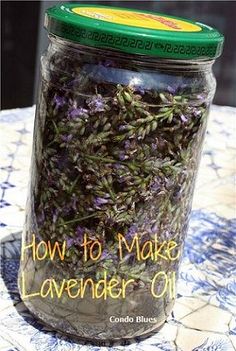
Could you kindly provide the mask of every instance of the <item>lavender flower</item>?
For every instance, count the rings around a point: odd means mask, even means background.
[[[111,253],[107,250],[109,249],[104,249],[102,252],[100,259],[101,260],[108,259]]]
[[[181,114],[180,117],[181,121],[184,123],[188,121],[188,118],[183,114]]]
[[[125,140],[124,143],[124,147],[127,151],[131,146],[131,144],[130,140]]]
[[[120,125],[118,129],[120,130],[118,131],[123,131],[127,130],[128,125]]]
[[[173,194],[172,199],[173,197],[173,201],[178,202],[181,198],[181,187],[178,185],[177,184],[174,188]]]
[[[125,153],[124,151],[120,151],[119,154],[119,159],[122,161],[128,158],[128,157]]]
[[[66,240],[66,247],[69,248],[74,245],[75,241],[74,238],[68,237]]]
[[[192,110],[192,112],[195,118],[196,117],[197,118],[201,116],[202,112],[197,108],[195,106]]]
[[[155,177],[153,181],[150,186],[150,190],[153,192],[157,192],[161,190],[162,186],[162,182],[160,178],[161,177]]]
[[[172,94],[175,94],[178,88],[178,86],[176,85],[172,85],[174,86],[169,86],[167,87],[167,91]]]
[[[169,85],[167,86],[167,90],[170,94],[175,95],[181,92],[188,87],[187,86],[185,83],[177,83],[175,84]]]
[[[72,140],[73,136],[74,135],[71,134],[67,135],[62,135],[61,137],[62,141],[65,141],[63,142],[68,143]]]
[[[82,244],[82,243],[84,239],[84,235],[86,231],[86,229],[80,226],[78,226],[76,227],[75,236],[76,234],[75,239],[75,243],[78,244]]]
[[[66,104],[66,100],[64,96],[55,95],[53,99],[53,103],[55,104],[57,109],[61,108],[62,107]]]
[[[199,103],[204,103],[207,99],[207,94],[203,92],[204,93],[198,94],[197,93],[196,98],[198,102]]]
[[[136,224],[134,224],[130,226],[125,236],[126,240],[131,241],[133,240],[134,235],[138,233],[138,228]]]
[[[55,223],[56,223],[59,213],[59,210],[57,209],[56,208],[53,212],[52,222]]]
[[[69,213],[72,213],[72,210],[70,205],[68,204],[67,204],[63,206],[62,209],[62,214],[66,216],[71,214]]]
[[[75,245],[81,245],[83,243],[84,239],[84,235],[86,231],[86,228],[80,227],[82,226],[77,226],[75,232],[75,236],[73,238],[69,237],[66,238],[66,244],[67,248],[69,248]]]
[[[149,233],[152,234],[157,234],[158,232],[159,227],[158,226],[156,222],[155,224],[153,224],[149,230]]]
[[[151,147],[152,151],[156,151],[158,147],[157,142],[153,143],[151,143]]]
[[[140,86],[135,86],[133,87],[135,92],[141,95],[144,95],[146,93],[145,89]]]
[[[37,218],[38,224],[41,225],[44,223],[45,219],[45,214],[43,210],[41,210],[38,215]]]
[[[99,197],[97,197],[96,199],[95,197],[94,203],[93,201],[95,208],[96,208],[100,209],[102,205],[107,204],[109,202],[108,199],[103,198]]]
[[[105,110],[105,104],[104,100],[101,95],[96,95],[98,96],[92,96],[92,97],[87,99],[86,102],[90,110],[90,113],[95,114],[93,113],[104,112]]]
[[[72,119],[79,117],[87,117],[88,115],[88,110],[84,108],[80,107],[79,108],[71,107],[68,112],[68,116],[71,120]]]

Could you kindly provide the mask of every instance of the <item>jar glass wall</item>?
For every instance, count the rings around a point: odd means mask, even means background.
[[[42,78],[35,122],[31,177],[26,220],[22,249],[22,259],[19,277],[19,285],[24,302],[35,315],[48,324],[61,331],[79,337],[96,340],[118,340],[145,334],[157,329],[164,323],[173,306],[176,293],[175,285],[190,213],[194,186],[210,106],[215,90],[215,81],[212,71],[212,61],[190,61],[159,59],[82,46],[50,35],[50,45],[42,60]]]

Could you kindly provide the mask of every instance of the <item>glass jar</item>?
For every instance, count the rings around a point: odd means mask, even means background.
[[[165,57],[160,53],[145,55],[136,48],[129,53],[123,48],[110,46],[106,48],[69,37],[73,33],[62,26],[63,36],[58,34],[54,16],[49,9],[46,25],[49,31],[50,46],[42,58],[42,77],[36,114],[29,197],[27,202],[26,221],[23,240],[19,285],[23,300],[33,314],[52,327],[67,334],[92,340],[119,340],[147,334],[161,327],[172,309],[176,294],[175,284],[188,223],[196,175],[210,106],[216,86],[211,67],[216,56],[202,57],[179,50],[180,59],[167,52]],[[106,15],[108,7],[87,7],[84,17],[90,22],[103,23],[102,19],[87,18],[94,11],[101,16],[101,11]],[[74,9],[85,10],[83,6],[68,3],[65,8]],[[83,16],[75,11],[70,15],[77,19]],[[218,32],[217,55],[222,38]],[[79,19],[74,25],[74,31],[80,24]],[[175,24],[178,20],[167,17]],[[166,31],[156,29],[157,33]]]

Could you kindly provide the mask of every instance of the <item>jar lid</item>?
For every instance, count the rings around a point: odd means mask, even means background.
[[[71,3],[65,3],[52,7],[46,11],[45,22],[45,28],[51,33],[63,38],[85,45],[100,48],[108,48],[132,54],[138,54],[171,59],[212,59],[220,56],[223,47],[224,37],[215,29],[207,25],[177,17],[146,11],[98,5],[94,5]]]

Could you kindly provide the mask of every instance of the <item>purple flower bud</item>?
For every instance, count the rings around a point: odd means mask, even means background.
[[[41,211],[37,217],[38,222],[41,226],[44,222],[45,220],[45,215],[43,210],[41,210]]]
[[[127,150],[130,148],[131,144],[131,143],[129,140],[125,140],[124,144],[124,148]]]
[[[126,182],[126,177],[124,177],[120,176],[117,180],[119,184],[120,183],[121,184]]]
[[[113,167],[117,170],[118,169],[122,168],[122,165],[118,163],[114,163]]]
[[[167,89],[168,92],[172,94],[175,94],[177,89],[177,86],[168,86]]]
[[[107,249],[104,249],[102,252],[101,257],[100,255],[100,260],[107,259],[110,253],[109,252]]]
[[[170,84],[167,88],[167,90],[170,94],[174,95],[181,91],[183,91],[187,86],[188,85],[181,83],[183,84],[174,84],[170,86]]]
[[[152,183],[150,187],[150,190],[155,192],[156,191],[160,191],[161,189],[162,183],[161,185],[161,181],[157,176]]]
[[[52,222],[55,223],[56,222],[58,217],[59,211],[60,210],[56,209],[53,211],[53,215]]]
[[[137,234],[138,230],[138,229],[137,225],[133,225],[135,224],[131,225],[126,234],[125,237],[127,240],[132,240],[135,234]]]
[[[84,228],[80,226],[77,226],[76,231],[76,235],[79,236],[83,235],[84,231]]]
[[[68,114],[69,118],[73,119],[73,118],[86,116],[88,112],[88,110],[81,107],[79,108],[71,107],[68,112]]]
[[[76,228],[75,235],[76,233],[75,244],[82,244],[84,239],[84,234],[86,231],[86,229],[80,226],[77,226]]]
[[[122,161],[126,159],[127,159],[127,157],[124,151],[120,151],[122,152],[119,152],[119,159]]]
[[[173,180],[171,180],[167,178],[165,178],[164,180],[164,184],[166,185],[164,185],[167,191],[168,189],[168,191],[171,190],[173,188],[174,184]]]
[[[93,96],[90,98],[86,100],[86,102],[89,108],[90,108],[90,112],[93,113],[101,112],[105,111],[105,103],[101,95],[96,95],[98,96]]]
[[[205,101],[206,100],[206,96],[203,92],[202,94],[198,94],[196,97],[198,101],[199,100],[201,103]]]
[[[185,123],[186,122],[188,121],[187,117],[185,115],[181,114],[180,119],[181,117],[181,121]]]
[[[149,234],[157,234],[158,230],[158,225],[157,224],[153,224],[148,230]]]
[[[123,131],[127,129],[127,126],[125,125],[120,125],[118,129],[119,131]]]
[[[68,161],[66,156],[61,156],[57,157],[57,158],[55,162],[57,167],[61,170],[63,170],[66,166],[67,168]]]
[[[169,239],[173,238],[173,233],[172,233],[168,230],[166,230],[164,234],[164,238],[166,238],[166,240],[171,240]]]
[[[193,114],[195,118],[196,116],[196,118],[201,116],[201,111],[197,108],[193,108]]]
[[[157,149],[157,143],[151,143],[151,147],[152,151],[158,150]]]
[[[63,215],[67,215],[71,213],[71,207],[67,205],[63,206],[62,209]]]
[[[178,202],[181,198],[181,188],[180,186],[176,186],[173,193],[173,201]]]
[[[139,86],[135,86],[134,88],[136,93],[141,94],[139,95],[144,95],[145,94],[145,90]]]
[[[61,138],[65,143],[68,143],[72,140],[73,136],[74,135],[71,134],[67,135],[62,135]]]
[[[53,99],[53,103],[55,103],[57,109],[59,109],[59,108],[64,106],[66,102],[65,98],[57,95],[55,95]]]
[[[184,83],[180,84],[179,88],[183,91],[185,89],[189,86],[188,85]]]
[[[99,197],[97,197],[94,201],[94,206],[98,208],[100,208],[100,206],[108,203],[108,199],[103,198]]]
[[[66,247],[69,248],[74,245],[74,239],[70,237],[69,236],[66,240]]]

